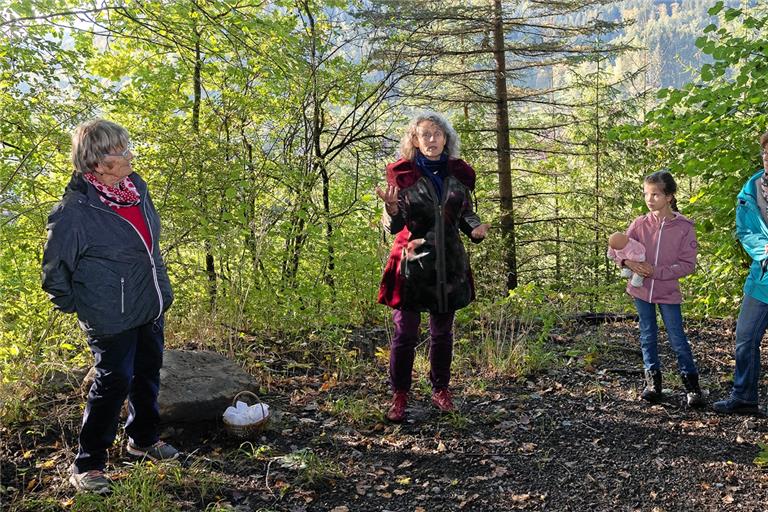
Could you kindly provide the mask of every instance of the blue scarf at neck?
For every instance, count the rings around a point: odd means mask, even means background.
[[[438,199],[442,199],[442,191],[443,179],[447,174],[447,166],[448,156],[446,153],[442,153],[439,160],[430,160],[420,152],[417,152],[415,163],[420,172],[430,180],[434,186],[437,193]]]

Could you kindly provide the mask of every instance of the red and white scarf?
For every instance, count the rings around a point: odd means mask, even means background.
[[[129,177],[126,177],[111,187],[102,183],[91,173],[84,173],[83,178],[94,186],[99,194],[100,200],[106,205],[113,208],[121,208],[133,206],[139,204],[140,200],[140,196],[135,186],[132,182]]]

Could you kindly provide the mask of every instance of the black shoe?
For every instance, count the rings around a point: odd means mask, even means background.
[[[712,405],[712,409],[716,412],[722,414],[737,414],[754,415],[761,416],[758,405],[759,404],[746,402],[732,397],[725,400],[714,402]]]
[[[661,401],[662,397],[662,375],[660,370],[645,370],[645,380],[646,386],[640,395],[642,399],[653,403]]]
[[[686,391],[686,395],[687,405],[690,407],[702,407],[705,405],[705,401],[699,385],[699,375],[695,373],[681,373],[680,376]]]

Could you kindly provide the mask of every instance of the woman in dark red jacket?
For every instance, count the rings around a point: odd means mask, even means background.
[[[378,301],[393,308],[394,335],[390,346],[390,381],[393,392],[392,403],[386,416],[391,422],[403,421],[412,379],[412,369],[419,335],[420,313],[427,310],[430,315],[430,380],[433,388],[432,403],[442,411],[454,411],[449,385],[453,340],[452,330],[455,311],[469,304],[474,298],[474,290],[468,258],[459,234],[460,229],[476,244],[485,238],[490,225],[483,224],[473,210],[470,194],[475,184],[475,171],[459,157],[459,142],[456,132],[444,117],[432,112],[425,112],[412,119],[400,145],[401,159],[386,167],[387,189],[377,188],[377,193],[385,204],[384,225],[396,237],[383,275]]]

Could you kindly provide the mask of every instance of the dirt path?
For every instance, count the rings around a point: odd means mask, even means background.
[[[586,343],[595,330],[559,336],[554,347],[566,363],[531,380],[501,382],[459,379],[457,389],[459,414],[441,417],[432,407],[424,390],[415,390],[408,422],[395,427],[378,420],[386,395],[382,372],[345,385],[329,386],[318,377],[297,377],[282,383],[282,390],[267,398],[283,415],[258,439],[243,445],[214,425],[192,431],[189,427],[171,432],[188,456],[182,466],[215,474],[218,484],[215,496],[201,500],[193,490],[177,499],[179,508],[196,511],[215,500],[221,510],[342,511],[529,510],[768,510],[768,475],[753,462],[760,452],[759,443],[768,443],[768,419],[717,416],[708,409],[696,412],[682,406],[683,392],[673,372],[665,373],[666,401],[653,407],[638,400],[640,358],[633,324],[621,323],[602,327],[599,342]],[[24,433],[3,431],[3,436],[14,436],[4,449],[2,485],[29,491],[5,495],[18,510],[34,494],[48,494],[62,501],[70,492],[63,480],[68,454],[60,439],[73,440],[72,425],[51,426],[34,444]],[[703,381],[712,399],[727,394],[733,338],[730,324],[716,323],[690,329]],[[34,460],[58,460],[50,469],[48,485],[29,485],[30,478],[44,478],[42,471],[22,471]],[[664,343],[662,357],[668,368],[673,368],[673,357]],[[117,447],[113,460],[123,457]]]

